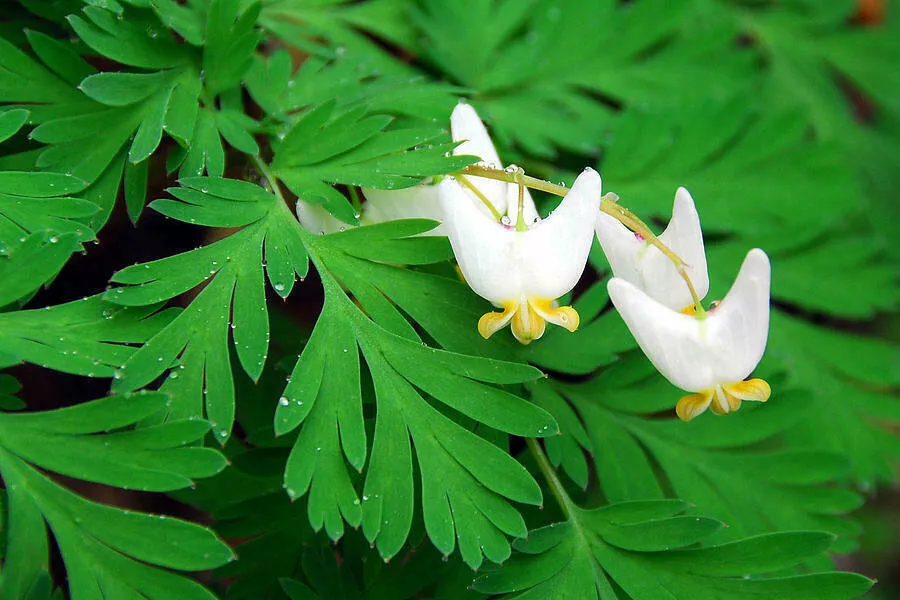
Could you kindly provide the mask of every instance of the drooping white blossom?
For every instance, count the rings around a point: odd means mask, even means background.
[[[611,216],[601,212],[598,217],[595,226],[598,239],[615,276],[633,284],[652,298],[670,308],[681,310],[692,305],[693,301],[689,289],[671,260],[655,247]],[[658,236],[659,240],[687,263],[686,271],[700,299],[706,296],[709,286],[706,259],[700,221],[692,197],[683,186],[676,193],[671,220],[663,233]]]
[[[747,254],[736,280],[724,300],[702,317],[685,314],[661,303],[630,282],[618,277],[613,277],[607,285],[610,297],[641,348],[660,373],[674,385],[693,394],[681,398],[676,407],[677,416],[688,421],[709,408],[717,414],[726,414],[739,409],[742,400],[766,401],[770,394],[770,386],[762,379],[745,380],[759,363],[766,346],[769,318],[770,263],[766,254],[760,249],[754,249]]]
[[[524,198],[525,230],[517,230],[518,201],[508,203],[507,217],[500,223],[479,208],[480,202],[452,177],[445,178],[438,186],[440,204],[447,232],[461,271],[466,281],[477,294],[501,308],[503,312],[488,312],[478,322],[478,330],[485,339],[509,323],[516,340],[526,344],[543,336],[547,320],[574,332],[580,321],[577,313],[572,307],[559,307],[554,300],[572,289],[583,272],[594,235],[593,227],[599,208],[601,181],[599,173],[587,168],[578,178],[558,208],[545,220],[527,218],[535,210],[530,196]]]

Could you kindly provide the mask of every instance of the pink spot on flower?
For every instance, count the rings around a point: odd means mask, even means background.
[[[646,240],[645,239],[640,233],[634,232],[634,235],[637,240],[642,242]]]

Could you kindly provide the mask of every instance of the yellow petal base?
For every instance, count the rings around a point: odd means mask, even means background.
[[[710,408],[714,414],[721,415],[728,414],[739,409],[742,401],[747,400],[766,402],[771,394],[771,389],[768,383],[762,379],[756,378],[729,384],[717,385],[712,388],[693,394],[682,397],[676,405],[676,413],[683,421],[689,421]]]
[[[513,335],[521,344],[528,344],[532,341],[541,338],[546,328],[546,321],[563,327],[573,332],[578,328],[580,321],[579,315],[574,308],[568,306],[560,307],[553,306],[554,301],[550,299],[523,296],[519,299],[500,303],[503,308],[503,312],[490,312],[483,315],[478,322],[478,332],[486,339],[510,323]]]

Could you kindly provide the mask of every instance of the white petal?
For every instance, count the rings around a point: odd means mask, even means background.
[[[770,306],[770,290],[771,268],[767,255],[761,249],[753,249],[747,254],[737,278],[725,298],[707,319],[710,335],[729,351],[715,362],[715,369],[721,383],[740,381],[747,377],[761,360],[767,342]]]
[[[674,202],[672,217],[666,230],[658,237],[688,264],[687,272],[698,295],[702,300],[708,292],[709,282],[706,258],[700,220],[692,197],[685,188],[681,187],[677,190]],[[692,299],[686,286],[674,267],[660,252],[656,251],[667,267],[660,276],[660,281],[664,278],[669,280],[660,284],[670,290],[676,290],[682,294],[668,305],[679,310],[692,303]]]
[[[673,309],[679,310],[693,303],[690,292],[678,271],[669,259],[655,247],[638,238],[627,228],[611,216],[601,213],[595,224],[596,233],[615,276],[627,280],[646,292],[650,297]],[[672,217],[668,226],[658,238],[688,264],[688,273],[699,296],[703,299],[708,291],[709,284],[706,260],[699,218],[690,195],[684,188],[679,188],[675,198]]]
[[[756,366],[764,353],[768,330],[770,268],[767,256],[758,248],[748,253],[737,279],[725,299],[703,320],[679,313],[659,303],[627,281],[617,278],[610,279],[608,289],[611,299],[642,349],[660,373],[676,386],[687,391],[696,392],[706,390],[717,384],[727,384],[744,380]]]
[[[612,301],[641,348],[660,373],[674,385],[686,391],[697,392],[711,388],[717,381],[710,357],[711,352],[706,336],[701,334],[701,327],[707,327],[708,320],[702,322],[691,316],[681,314],[658,302],[626,280],[614,277],[608,282],[608,291]]]
[[[594,236],[594,223],[598,214],[602,184],[599,173],[589,168],[580,174],[558,208],[547,218],[530,227],[527,232],[520,233],[521,239],[516,249],[521,255],[520,268],[526,293],[531,296],[554,299],[571,290],[582,275]]]
[[[499,157],[492,141],[480,117],[471,105],[464,103],[458,103],[451,114],[451,133],[454,141],[463,141],[454,149],[454,155],[471,155],[478,156],[486,166],[497,168],[503,168]]]
[[[523,292],[519,255],[516,250],[519,246],[520,239],[527,232],[518,232],[495,221],[480,210],[468,192],[452,177],[446,177],[438,185],[438,195],[444,218],[443,222],[459,266],[469,286],[480,296],[494,303],[519,299]]]
[[[647,289],[640,259],[642,253],[648,253],[656,249],[647,247],[647,243],[637,238],[634,233],[613,217],[601,211],[595,222],[595,229],[598,240],[615,276],[630,282],[642,289]]]
[[[362,224],[372,224],[401,219],[425,218],[438,221],[442,221],[442,213],[438,200],[437,185],[421,184],[413,187],[394,190],[383,190],[367,188],[361,188],[367,200],[363,207],[361,219]],[[447,235],[442,225],[422,235]]]
[[[296,213],[299,221],[304,228],[312,233],[323,235],[341,231],[354,226],[345,223],[336,218],[321,205],[308,202],[298,199],[296,203]]]
[[[451,115],[451,134],[454,141],[463,141],[453,151],[454,156],[467,155],[473,155],[479,157],[482,165],[502,170],[503,166],[492,141],[483,123],[474,108],[470,105],[460,102],[454,109]],[[477,177],[468,177],[469,181],[493,204],[498,213],[503,214],[507,213],[508,184],[500,181]],[[491,214],[486,208],[482,208],[486,214]]]

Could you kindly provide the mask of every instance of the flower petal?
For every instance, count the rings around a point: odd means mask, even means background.
[[[743,380],[756,367],[764,351],[768,332],[770,268],[768,258],[762,250],[755,249],[748,253],[737,279],[725,299],[704,320],[678,313],[654,300],[629,282],[614,276],[607,285],[610,297],[642,349],[660,373],[676,386],[687,391],[701,391],[715,386]]]
[[[595,230],[598,240],[615,276],[630,282],[646,291],[646,280],[642,273],[641,254],[646,254],[654,251],[659,254],[656,249],[648,246],[647,242],[637,238],[633,232],[612,216],[600,211],[595,222]],[[656,299],[662,301],[658,296],[652,295]]]
[[[704,392],[688,395],[681,398],[676,405],[676,413],[678,417],[685,421],[689,421],[706,411],[709,407],[712,399],[713,393],[711,389]]]
[[[771,388],[765,380],[757,378],[743,381],[723,386],[726,392],[741,400],[746,400],[766,402],[771,394]]]
[[[503,312],[493,312],[485,313],[479,320],[477,328],[481,336],[486,340],[495,333],[507,325],[516,313],[519,308],[519,302],[512,301],[503,304]]]
[[[452,177],[445,177],[438,185],[438,196],[443,215],[443,223],[461,271],[468,285],[480,296],[498,305],[521,297],[523,286],[515,250],[523,233],[506,227],[482,212],[470,194]]]
[[[321,205],[298,199],[295,206],[296,214],[301,225],[308,231],[315,234],[323,235],[345,230],[353,226],[342,221],[336,218]]]
[[[451,129],[453,140],[463,142],[454,149],[454,155],[473,155],[479,157],[485,165],[500,169],[504,168],[495,147],[480,117],[471,105],[459,102],[451,113]]]
[[[473,155],[479,157],[482,165],[499,169],[504,168],[495,147],[481,119],[473,107],[465,103],[458,103],[451,115],[451,133],[453,141],[462,143],[455,147],[453,151],[454,156],[467,155]],[[506,214],[508,206],[509,191],[510,185],[500,181],[477,177],[470,177],[469,181],[493,204],[499,214]],[[486,214],[490,214],[486,208],[482,207]]]
[[[528,297],[534,297],[555,299],[572,289],[583,273],[594,235],[593,225],[599,212],[599,207],[602,181],[598,173],[589,168],[580,174],[558,208],[546,219],[531,226],[527,232],[520,233],[519,243],[510,249],[517,256],[525,293]]]
[[[680,310],[692,303],[692,297],[680,274],[670,260],[655,247],[637,237],[616,219],[604,213],[600,213],[595,224],[597,236],[615,276],[629,281],[647,293],[650,297],[675,310]],[[676,192],[671,221],[659,239],[688,264],[688,273],[698,294],[702,298],[706,295],[709,285],[706,260],[699,218],[690,195],[683,187]]]
[[[609,295],[615,306],[643,351],[661,374],[674,385],[686,391],[696,392],[713,388],[718,381],[710,358],[713,353],[726,349],[713,347],[708,336],[703,334],[708,328],[708,319],[701,321],[694,317],[676,312],[653,299],[633,284],[614,276],[607,284]]]
[[[578,329],[580,322],[580,317],[576,310],[570,306],[554,307],[551,300],[535,298],[529,298],[529,303],[533,310],[544,319],[549,322],[562,327],[572,332]]]
[[[658,238],[668,246],[683,260],[687,263],[687,272],[698,295],[702,299],[707,295],[709,287],[708,271],[702,232],[699,217],[692,197],[685,188],[679,186],[674,200],[672,217],[666,229]],[[676,293],[680,291],[680,297],[672,300],[671,307],[680,309],[692,303],[692,298],[680,275],[669,260],[657,251],[657,253],[666,266],[660,276],[669,280],[659,284]],[[647,274],[655,279],[654,275]]]
[[[421,184],[413,187],[394,190],[383,190],[368,188],[361,188],[367,200],[363,207],[361,222],[366,225],[401,219],[423,218],[441,221],[443,216],[438,200],[437,185]],[[438,236],[447,235],[442,225],[421,235]]]
[[[520,299],[519,308],[514,314],[510,324],[513,335],[519,342],[526,345],[533,341],[542,337],[546,328],[546,321],[532,308],[527,299],[523,297]]]
[[[749,375],[760,361],[764,352],[768,334],[771,267],[767,256],[761,249],[753,249],[747,254],[737,278],[725,298],[706,320],[709,327],[709,335],[724,352],[713,353],[710,357],[714,369],[721,383],[741,381]]]

